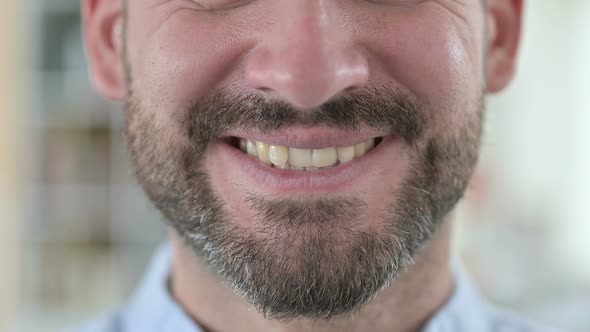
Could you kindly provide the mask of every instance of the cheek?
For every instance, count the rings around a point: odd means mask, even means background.
[[[377,72],[384,72],[387,76],[381,78],[410,91],[422,100],[427,102],[431,112],[430,117],[431,130],[444,131],[461,123],[466,113],[475,111],[469,105],[481,92],[481,52],[476,45],[476,40],[470,41],[465,39],[451,20],[440,15],[427,15],[420,13],[415,17],[408,15],[398,24],[390,24],[387,30],[381,30],[378,39],[373,39],[374,44],[370,45],[372,52],[377,55],[377,65],[384,68],[378,68]]]
[[[181,10],[172,15],[148,36],[142,39],[142,43],[136,45],[131,59],[134,82],[134,88],[151,107],[157,109],[180,110],[206,95],[223,81],[235,67],[239,57],[246,51],[249,46],[244,37],[239,40],[214,23],[203,19],[193,10]]]

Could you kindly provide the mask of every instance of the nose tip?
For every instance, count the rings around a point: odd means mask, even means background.
[[[246,81],[249,87],[274,95],[300,108],[311,108],[319,106],[342,93],[365,86],[369,78],[369,72],[367,60],[357,51],[350,49],[333,49],[329,50],[292,47],[294,48],[277,52],[267,49],[253,50],[246,69]]]

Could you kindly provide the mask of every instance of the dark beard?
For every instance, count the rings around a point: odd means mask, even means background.
[[[149,197],[184,241],[225,281],[267,317],[286,320],[303,318],[330,319],[355,312],[385,287],[404,269],[410,266],[417,251],[423,246],[464,193],[476,163],[480,141],[483,108],[482,97],[468,110],[463,127],[457,128],[447,137],[427,137],[429,112],[424,103],[403,92],[376,88],[355,92],[326,104],[310,112],[301,112],[282,102],[267,99],[255,94],[240,94],[218,90],[189,108],[165,128],[158,126],[152,113],[144,111],[134,96],[129,96],[126,129],[129,151],[138,180]],[[253,229],[246,229],[235,222],[212,186],[208,174],[200,167],[204,152],[209,142],[230,129],[272,131],[292,126],[325,126],[353,130],[366,126],[389,132],[402,138],[413,158],[409,175],[400,188],[391,188],[388,207],[383,213],[377,230],[363,230],[364,221],[358,219],[368,207],[364,201],[353,197],[334,197],[327,199],[276,199],[249,194],[245,201],[256,215]],[[180,142],[165,142],[169,130],[180,130]]]

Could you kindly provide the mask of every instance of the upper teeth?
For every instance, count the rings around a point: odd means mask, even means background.
[[[375,147],[375,139],[371,139],[367,141],[350,146],[318,149],[306,149],[267,144],[267,143],[243,139],[240,139],[239,147],[243,152],[255,157],[265,164],[284,169],[309,170],[331,167],[339,163],[347,163],[362,156]]]

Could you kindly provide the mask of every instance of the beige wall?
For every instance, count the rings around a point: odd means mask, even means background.
[[[27,53],[24,48],[27,44],[29,34],[23,31],[26,22],[23,10],[25,1],[19,0],[3,0],[0,12],[0,41],[1,45],[0,60],[0,232],[0,261],[2,273],[0,273],[0,331],[10,331],[18,312],[20,259],[20,229],[23,224],[22,210],[24,175],[21,171],[22,159],[20,152],[23,148],[23,142],[20,138],[22,132],[19,128],[23,124],[22,120],[28,111],[24,102],[26,78],[26,62],[25,57]]]

